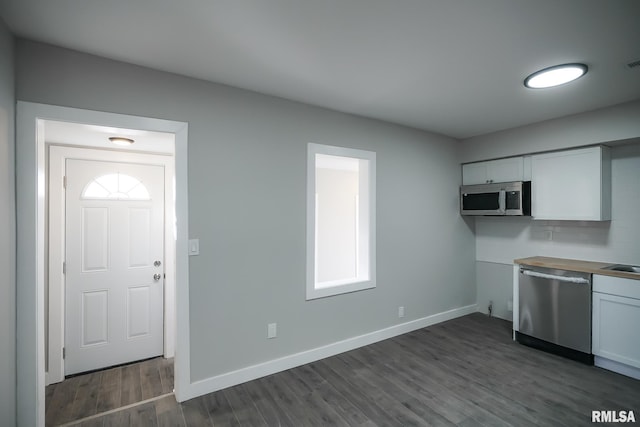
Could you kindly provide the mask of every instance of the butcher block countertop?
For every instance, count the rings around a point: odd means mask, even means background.
[[[628,272],[609,270],[602,269],[611,265],[616,265],[613,263],[607,263],[568,259],[548,257],[537,256],[513,260],[515,264],[556,269],[589,273],[610,276],[640,280],[640,274]]]

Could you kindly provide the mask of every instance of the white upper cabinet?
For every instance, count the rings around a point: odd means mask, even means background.
[[[532,215],[534,219],[545,220],[560,220],[603,221],[611,219],[611,167],[609,147],[599,146],[588,148],[533,155],[531,159],[532,179]]]
[[[503,182],[520,181],[524,180],[524,164],[523,157],[513,157],[502,159],[475,163],[463,164],[462,167],[463,180],[462,178],[463,185],[468,185]]]
[[[531,181],[532,179],[532,170],[531,166],[532,162],[532,157],[531,155],[527,155],[523,157],[524,172],[523,170],[523,181]]]

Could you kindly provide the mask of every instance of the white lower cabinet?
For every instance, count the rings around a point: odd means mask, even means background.
[[[592,341],[592,352],[595,357],[595,365],[640,379],[640,339],[637,333],[637,329],[640,324],[640,280],[594,275],[593,280]]]

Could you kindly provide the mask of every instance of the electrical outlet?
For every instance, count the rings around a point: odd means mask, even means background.
[[[267,337],[268,339],[272,339],[277,337],[277,323],[269,323],[267,329]]]
[[[398,309],[398,318],[403,318],[405,315],[405,310],[404,306],[399,306]]]
[[[507,310],[509,311],[513,311],[513,302],[512,300],[508,300],[507,303]]]

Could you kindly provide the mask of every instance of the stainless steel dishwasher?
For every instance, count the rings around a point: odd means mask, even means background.
[[[592,297],[591,274],[523,265],[519,272],[518,298],[519,310],[516,340],[521,343],[589,364],[593,364],[593,357],[591,353],[591,305]]]

